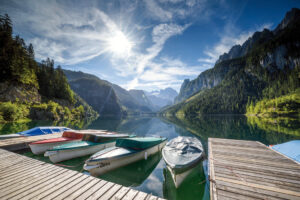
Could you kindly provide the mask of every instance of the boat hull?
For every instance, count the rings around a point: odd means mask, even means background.
[[[175,173],[170,166],[167,165],[167,167],[171,174],[174,184],[176,188],[180,187],[180,186],[182,183],[186,178],[194,169],[194,168],[187,169],[186,171],[179,173]]]
[[[81,148],[70,149],[53,151],[47,151],[45,154],[45,156],[49,156],[49,158],[51,161],[51,162],[55,163],[71,159],[84,156],[90,155],[102,150],[106,148],[115,146],[115,141],[111,142],[103,143],[102,144],[90,146],[85,147]]]
[[[76,140],[67,140],[69,141],[58,142],[48,143],[36,144],[32,144],[34,143],[29,144],[29,146],[32,152],[33,153],[37,155],[45,153],[46,151],[51,149],[56,146],[69,143],[71,142],[78,141]]]
[[[105,160],[97,162],[92,162],[96,164],[92,165],[88,165],[88,163],[84,164],[84,169],[88,171],[93,176],[98,176],[118,168],[140,160],[145,159],[150,156],[162,150],[162,149],[165,145],[167,141],[163,141],[163,142],[147,149],[140,151],[137,152],[133,154],[119,158],[117,158],[110,160]]]

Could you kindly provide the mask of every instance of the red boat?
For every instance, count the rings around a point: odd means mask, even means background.
[[[56,146],[64,144],[78,140],[81,140],[84,134],[84,133],[93,132],[98,132],[96,131],[92,131],[88,130],[84,131],[84,130],[77,131],[71,130],[67,130],[69,131],[64,131],[62,137],[50,139],[34,142],[29,144],[29,146],[34,154],[41,154],[48,150],[52,149],[55,145]]]

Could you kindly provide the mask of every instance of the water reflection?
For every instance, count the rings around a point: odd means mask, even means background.
[[[146,159],[148,160],[141,160],[132,164],[126,166],[107,173],[103,175],[99,176],[99,178],[126,186],[136,187],[141,185],[149,176],[157,166],[161,159],[161,153],[155,153],[157,154],[151,156]]]
[[[196,196],[198,200],[199,199],[209,199],[208,190],[206,190],[206,179],[203,168],[202,163],[201,163],[194,167],[191,172],[184,180],[180,186],[180,187],[176,188],[172,178],[172,175],[170,171],[166,168],[163,169],[164,179],[163,186],[163,190],[164,198],[169,199],[176,200],[195,199]]]
[[[105,118],[100,118],[94,121],[90,124],[84,125],[83,128],[98,129],[105,129],[111,131],[123,132],[140,136],[161,136],[170,139],[179,136],[191,136],[196,135],[203,145],[207,154],[207,141],[208,137],[226,138],[248,140],[256,140],[266,144],[273,144],[282,143],[291,140],[300,139],[299,121],[287,121],[284,123],[277,121],[272,123],[263,119],[250,119],[244,116],[223,116],[203,116],[189,120],[187,119],[180,120],[176,118],[141,117],[121,119]],[[194,175],[177,189],[172,186],[166,169],[166,165],[160,155],[156,155],[150,159],[129,165],[111,172],[100,177],[101,178],[134,188],[155,195],[166,198],[175,199],[203,199],[207,198],[209,192],[208,187],[208,181],[203,182],[203,174],[199,174],[201,170],[197,170]],[[48,122],[32,122],[25,125],[4,125],[0,126],[1,134],[19,132],[40,125],[52,125]],[[74,166],[70,168],[81,172],[83,163],[86,158],[73,159],[60,164]],[[43,159],[48,162],[43,156],[36,156],[35,159]]]

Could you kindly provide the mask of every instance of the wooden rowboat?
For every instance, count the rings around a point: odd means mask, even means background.
[[[118,139],[115,146],[96,153],[89,158],[84,165],[84,169],[90,172],[91,175],[96,176],[103,174],[107,172],[129,164],[135,162],[139,160],[146,159],[150,156],[158,152],[163,148],[166,143],[166,138],[147,137],[143,138],[132,138]]]
[[[116,139],[129,137],[129,135],[127,134],[86,134],[82,139],[82,141],[77,141],[65,144],[59,146],[55,146],[54,148],[49,150],[45,152],[44,156],[49,157],[50,160],[54,163],[74,158],[79,157],[90,155],[95,153],[106,148],[115,146]]]

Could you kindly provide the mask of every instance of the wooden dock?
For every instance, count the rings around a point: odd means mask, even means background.
[[[105,200],[109,199],[120,200],[160,200],[162,199],[146,193],[128,188],[115,183],[109,182],[78,172],[47,163],[24,156],[2,149],[0,149],[0,199],[68,199],[101,199]]]
[[[212,200],[231,199],[300,199],[300,165],[292,160],[260,143],[255,141],[233,140],[227,139],[209,138],[208,142],[210,182],[210,195]]]

